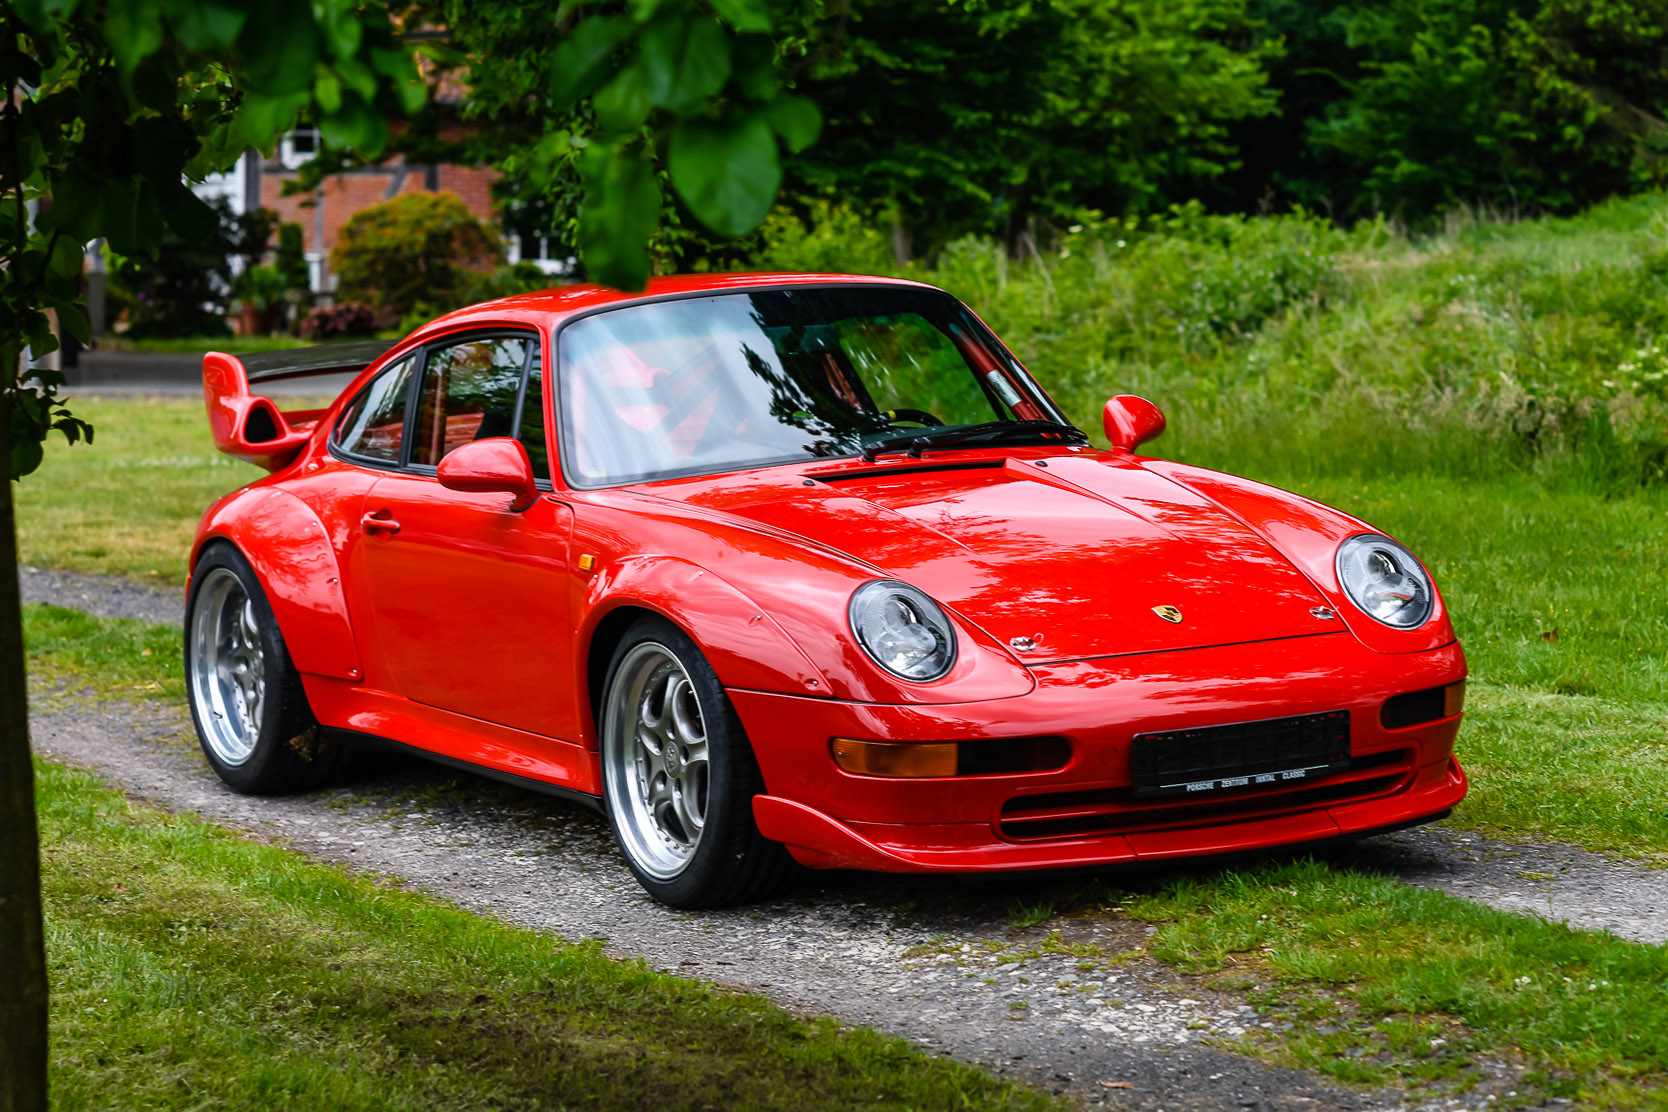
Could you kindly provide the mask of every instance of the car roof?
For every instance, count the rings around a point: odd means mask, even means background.
[[[789,272],[755,272],[747,273],[678,275],[652,278],[644,290],[633,293],[589,283],[518,294],[450,312],[419,328],[413,335],[439,329],[449,330],[473,323],[504,323],[551,324],[557,319],[599,307],[688,294],[735,292],[759,288],[777,288],[787,285],[848,285],[854,283],[928,289],[936,288],[908,280],[874,276]]]

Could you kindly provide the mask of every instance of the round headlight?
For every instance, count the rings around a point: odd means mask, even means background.
[[[956,657],[955,632],[941,609],[926,594],[902,582],[881,580],[867,583],[854,592],[849,605],[849,618],[854,634],[868,655],[886,670],[906,680],[921,682],[938,679],[949,671]]]
[[[1344,592],[1356,606],[1378,621],[1394,628],[1411,629],[1423,624],[1430,616],[1434,603],[1434,590],[1426,571],[1407,549],[1387,537],[1367,534],[1351,537],[1340,545],[1336,558],[1337,573]]]

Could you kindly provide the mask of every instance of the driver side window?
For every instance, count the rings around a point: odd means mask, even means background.
[[[472,440],[517,436],[516,413],[523,376],[533,344],[530,337],[495,337],[470,340],[429,350],[419,394],[410,462],[417,465],[436,466],[445,455]]]

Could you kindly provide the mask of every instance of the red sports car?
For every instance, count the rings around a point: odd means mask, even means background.
[[[1138,397],[1113,397],[1103,415],[1111,450],[1096,449],[975,314],[943,291],[903,280],[783,274],[660,279],[635,296],[586,285],[504,299],[443,316],[385,351],[338,347],[204,360],[205,396],[217,446],[273,472],[210,507],[193,546],[184,647],[192,710],[208,762],[236,790],[278,792],[318,778],[351,739],[366,735],[602,808],[634,873],[655,898],[686,908],[759,898],[799,865],[925,872],[1028,870],[1212,854],[1378,832],[1443,817],[1467,791],[1454,751],[1467,664],[1431,575],[1402,545],[1343,513],[1258,483],[1136,453],[1165,426],[1158,409]],[[250,387],[270,377],[358,371],[328,410],[285,413]]]

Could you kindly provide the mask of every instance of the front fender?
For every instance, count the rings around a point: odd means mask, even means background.
[[[628,605],[655,611],[681,627],[697,642],[725,687],[820,696],[830,695],[828,681],[770,614],[721,577],[684,559],[637,555],[610,563],[588,582],[576,659],[583,670],[598,628],[610,613]]]
[[[361,662],[348,612],[335,553],[325,527],[312,509],[295,496],[277,488],[256,486],[233,493],[211,506],[200,525],[190,558],[193,569],[204,545],[218,538],[235,544],[255,569],[297,671],[340,679],[361,679]]]

